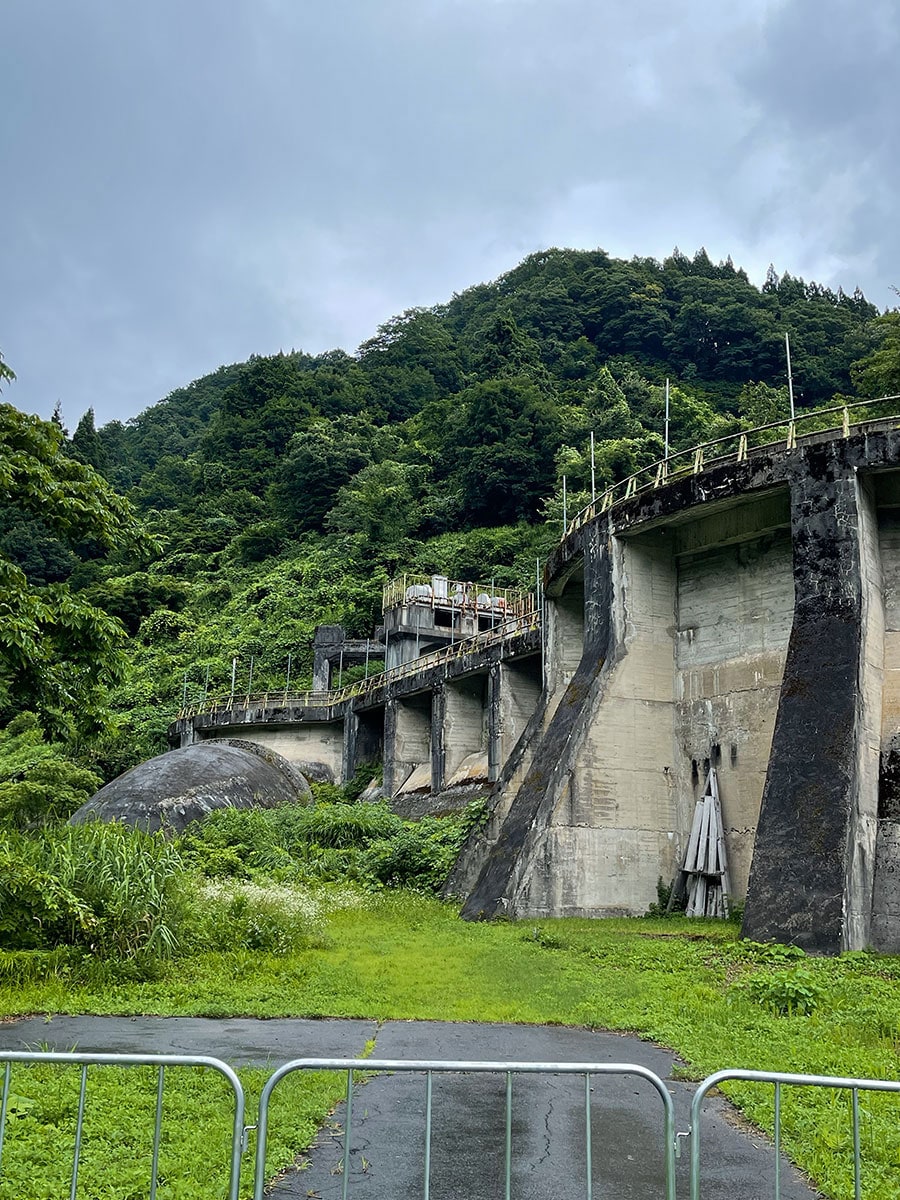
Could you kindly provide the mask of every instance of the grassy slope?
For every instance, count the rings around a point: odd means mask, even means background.
[[[765,977],[785,966],[753,960],[728,925],[680,921],[547,921],[489,925],[463,925],[452,909],[427,899],[389,893],[359,908],[332,912],[324,944],[283,958],[243,953],[182,961],[170,976],[155,982],[86,990],[56,980],[0,989],[0,1013],[48,1012],[147,1013],[178,1015],[337,1016],[566,1023],[632,1031],[676,1049],[695,1079],[726,1066],[897,1078],[900,1041],[900,965],[896,960],[853,954],[838,960],[809,960],[801,964],[820,993],[812,1015],[777,1016],[731,986],[738,980]],[[832,1197],[852,1196],[847,1167],[850,1131],[846,1101],[807,1089],[784,1099],[784,1146]],[[864,1100],[863,1143],[867,1197],[900,1196],[896,1126],[900,1108],[893,1098],[875,1097]],[[771,1089],[742,1086],[731,1091],[751,1118],[765,1127],[771,1123]]]

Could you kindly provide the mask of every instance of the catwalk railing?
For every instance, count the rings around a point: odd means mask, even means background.
[[[404,604],[462,607],[502,613],[505,619],[494,627],[368,677],[329,691],[272,690],[254,693],[229,693],[183,705],[178,714],[178,719],[238,709],[285,707],[329,708],[373,691],[540,627],[540,607],[532,594],[481,583],[457,581],[441,576],[402,575],[384,587],[384,609]],[[565,537],[608,510],[638,494],[719,466],[748,460],[752,456],[780,446],[788,450],[822,435],[849,436],[851,430],[864,430],[900,418],[896,410],[900,395],[890,395],[866,401],[801,412],[792,419],[772,422],[695,445],[689,449],[673,452],[609,487],[575,515],[566,528]],[[860,419],[857,414],[881,406],[895,406],[888,411]]]
[[[792,419],[775,421],[747,430],[739,430],[722,437],[671,453],[610,486],[576,514],[566,527],[566,537],[597,516],[641,492],[657,488],[681,478],[699,474],[711,467],[746,461],[750,456],[781,446],[788,450],[821,434],[838,434],[847,437],[852,429],[860,429],[900,417],[896,410],[864,419],[852,419],[858,410],[898,403],[900,395],[892,395],[848,405],[841,405],[799,413]]]
[[[506,621],[492,628],[401,664],[329,691],[293,691],[276,689],[255,693],[234,693],[208,698],[183,706],[178,713],[178,719],[188,719],[201,714],[214,714],[237,709],[299,707],[326,708],[337,706],[354,698],[363,696],[421,673],[504,643],[523,634],[541,629],[540,614],[534,610]]]

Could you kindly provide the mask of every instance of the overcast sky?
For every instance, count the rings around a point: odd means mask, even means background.
[[[760,283],[768,264],[850,291],[858,285],[881,307],[897,301],[889,286],[900,283],[900,157],[896,65],[900,57],[900,7],[895,0],[152,0],[5,0],[0,45],[0,351],[19,377],[3,394],[18,407],[48,415],[58,400],[70,430],[90,405],[100,421],[124,419],[218,365],[284,349],[353,349],[383,321],[409,307],[432,304],[511,268],[527,253],[549,246],[602,247],[617,256],[663,255],[704,245],[715,259],[729,254]]]

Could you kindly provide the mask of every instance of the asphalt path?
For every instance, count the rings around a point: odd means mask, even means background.
[[[0,1049],[77,1049],[83,1052],[208,1054],[236,1066],[276,1067],[295,1058],[355,1058],[371,1040],[375,1059],[574,1063],[634,1063],[650,1069],[663,1080],[675,1103],[676,1130],[687,1130],[694,1085],[671,1078],[678,1060],[671,1052],[632,1037],[565,1027],[389,1021],[339,1020],[59,1017],[0,1022]],[[583,1078],[554,1074],[513,1076],[512,1197],[531,1200],[583,1200],[585,1193],[585,1099]],[[431,1200],[470,1200],[503,1196],[506,1078],[501,1074],[434,1075]],[[425,1081],[421,1074],[398,1073],[372,1076],[357,1087],[352,1116],[349,1196],[354,1200],[405,1200],[423,1196]],[[594,1197],[642,1200],[663,1196],[662,1102],[652,1086],[634,1075],[592,1076],[591,1123]],[[722,1097],[711,1096],[705,1105],[703,1132],[703,1200],[769,1200],[774,1196],[775,1156],[770,1142],[743,1122]],[[327,1119],[301,1168],[288,1171],[272,1188],[279,1200],[337,1200],[342,1194],[346,1115],[343,1104]],[[782,1200],[814,1200],[818,1195],[789,1163],[782,1161]],[[677,1167],[678,1197],[688,1197],[688,1141]]]

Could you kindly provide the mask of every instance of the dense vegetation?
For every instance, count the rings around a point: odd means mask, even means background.
[[[110,486],[128,497],[151,537],[137,545],[121,509],[111,530],[60,521],[57,507],[42,502],[40,486],[22,491],[23,478],[0,479],[0,564],[46,605],[58,597],[94,619],[102,689],[113,683],[112,718],[101,732],[78,731],[81,762],[106,778],[163,748],[164,729],[181,699],[227,688],[233,656],[238,658],[238,687],[258,687],[283,686],[289,653],[297,686],[309,681],[311,636],[316,623],[341,622],[353,634],[369,633],[379,614],[381,583],[397,570],[442,571],[459,578],[495,577],[500,584],[530,583],[536,559],[559,534],[561,478],[567,476],[571,510],[586,501],[590,482],[589,434],[595,434],[598,489],[662,455],[664,379],[672,378],[672,445],[686,446],[787,412],[783,337],[790,331],[798,406],[809,408],[851,395],[872,396],[900,390],[900,312],[881,314],[858,292],[848,295],[772,271],[760,289],[729,261],[715,265],[705,253],[623,261],[598,252],[551,250],[531,256],[493,283],[479,285],[432,309],[410,310],[386,324],[355,353],[279,354],[225,367],[176,391],[132,420],[96,428],[90,411],[67,439],[60,423],[27,427],[40,463],[50,459],[65,488],[92,476],[107,503]],[[8,672],[0,674],[0,722],[32,707],[58,735],[61,707],[13,686]],[[123,627],[129,638],[124,674],[112,643]],[[3,428],[0,440],[18,450],[22,432]]]
[[[451,910],[411,896],[438,888],[478,808],[452,819],[405,823],[382,804],[357,804],[358,791],[321,788],[311,808],[220,814],[173,843],[116,828],[66,827],[64,821],[103,780],[164,748],[164,731],[182,697],[224,689],[235,656],[243,689],[253,662],[255,688],[283,686],[289,654],[298,686],[309,681],[312,630],[321,622],[340,622],[353,634],[368,633],[379,615],[381,584],[399,568],[524,586],[560,531],[562,477],[574,509],[590,495],[590,434],[595,436],[598,489],[661,457],[665,379],[672,379],[672,445],[684,447],[787,414],[782,335],[790,333],[799,406],[900,392],[900,312],[881,314],[865,300],[772,272],[759,290],[730,261],[716,265],[704,253],[620,262],[602,253],[551,250],[435,309],[409,311],[384,326],[354,354],[282,354],[220,368],[130,420],[97,429],[89,411],[69,437],[59,415],[44,423],[0,403],[0,982],[0,1012],[79,1010],[385,1016],[567,1021],[632,1029],[676,1047],[699,1073],[737,1056],[745,1065],[888,1075],[896,1071],[896,964],[866,955],[813,964],[734,944],[727,930],[681,936],[573,923],[460,929]],[[847,1192],[833,1115],[815,1099],[792,1110],[791,1149],[836,1195]],[[879,1100],[868,1118],[877,1192],[892,1154]],[[51,1120],[36,1119],[35,1104],[70,1105],[52,1100],[15,1099],[38,1144]],[[329,1097],[321,1092],[301,1112],[310,1134]],[[743,1090],[749,1110],[767,1120],[753,1092]],[[13,377],[0,358],[0,386]]]

